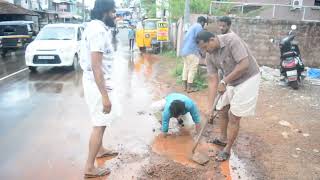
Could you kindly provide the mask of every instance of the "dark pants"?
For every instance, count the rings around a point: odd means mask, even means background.
[[[129,44],[130,50],[132,50],[134,46],[134,39],[129,39]]]

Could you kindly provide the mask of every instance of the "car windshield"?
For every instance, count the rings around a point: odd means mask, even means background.
[[[38,35],[36,39],[39,40],[74,40],[75,38],[75,28],[71,27],[47,27],[43,29],[42,29]]]
[[[28,34],[28,30],[26,25],[0,25],[0,36],[4,36],[17,35],[26,35]]]
[[[145,21],[144,28],[146,30],[152,30],[156,29],[156,22],[154,21]]]

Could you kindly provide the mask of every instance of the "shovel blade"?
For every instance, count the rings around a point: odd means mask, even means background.
[[[191,158],[192,160],[193,161],[201,165],[204,165],[209,162],[209,158],[206,154],[202,154],[202,153],[197,152],[193,154]]]

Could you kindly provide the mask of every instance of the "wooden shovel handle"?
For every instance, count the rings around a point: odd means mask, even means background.
[[[194,146],[193,144],[192,153],[194,153],[194,152],[197,147],[199,143],[200,137],[201,139],[202,134],[208,123],[209,119],[207,118],[205,118],[204,124],[199,133],[196,140]],[[216,97],[214,102],[212,111],[214,111],[217,104],[221,96],[221,95],[222,94],[218,93],[217,97]],[[212,119],[216,119],[214,118],[216,117],[218,113],[216,112],[213,117]]]

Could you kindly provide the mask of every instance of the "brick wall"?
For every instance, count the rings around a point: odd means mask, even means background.
[[[280,52],[278,46],[280,39],[287,35],[291,28],[291,25],[295,24],[297,25],[296,36],[295,40],[298,42],[302,57],[304,61],[307,66],[316,67],[320,67],[320,23],[312,22],[274,20],[252,19],[234,18],[232,24],[232,30],[240,36],[247,43],[254,54],[257,60],[260,65],[277,66],[279,65],[279,58]],[[215,17],[209,17],[209,24],[207,29],[213,32],[217,33],[217,25]],[[272,39],[276,40],[273,42],[269,41]]]

